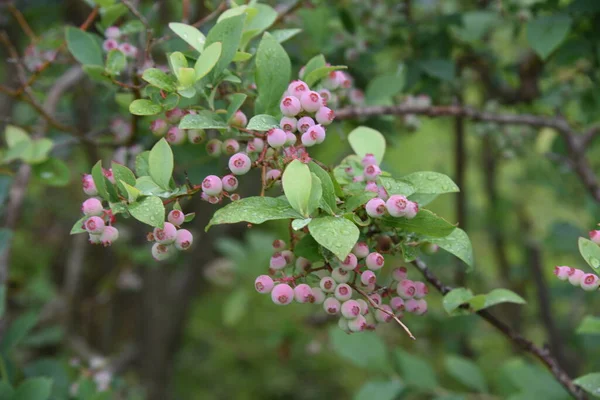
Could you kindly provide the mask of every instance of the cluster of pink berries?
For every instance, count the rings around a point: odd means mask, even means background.
[[[163,228],[155,228],[153,232],[148,234],[148,241],[155,241],[151,251],[154,259],[158,261],[162,261],[171,257],[177,250],[182,251],[188,250],[191,246],[193,242],[193,236],[189,230],[178,228],[185,222],[185,214],[180,210],[174,209],[167,215],[167,220],[164,224]]]
[[[567,266],[556,266],[554,269],[554,273],[560,280],[564,281],[568,280],[573,286],[580,286],[583,290],[590,291],[596,291],[600,286],[600,279],[597,275],[590,273],[586,273],[581,270]],[[589,232],[590,241],[600,245],[600,230],[593,230]]]
[[[274,253],[270,260],[269,275],[259,275],[255,281],[255,288],[259,293],[270,294],[273,302],[278,305],[287,305],[293,302],[322,304],[326,314],[341,316],[338,326],[347,332],[355,332],[375,329],[377,323],[385,323],[397,318],[403,318],[405,312],[421,315],[427,312],[427,303],[424,297],[429,291],[425,283],[407,279],[407,270],[403,267],[392,270],[392,282],[387,288],[377,285],[378,276],[385,263],[384,256],[377,252],[371,252],[366,242],[357,242],[351,253],[343,260],[338,259],[315,269],[308,260],[302,257],[296,258],[291,250],[287,249],[285,242],[278,239],[273,242]],[[285,274],[285,268],[295,266],[300,275]],[[307,283],[312,277],[316,280],[312,286]]]
[[[123,42],[119,43],[118,39],[122,39],[122,33],[119,28],[115,26],[110,26],[105,31],[105,35],[106,39],[103,43],[103,47],[104,51],[108,52],[112,50],[120,50],[128,58],[135,58],[138,53],[138,49],[134,46],[127,42]]]
[[[81,209],[86,218],[83,222],[82,228],[88,232],[89,236],[89,242],[93,244],[101,244],[105,246],[109,246],[119,238],[119,231],[112,225],[116,220],[110,209],[105,210],[101,201],[96,197],[91,197],[83,202]],[[82,184],[84,193],[90,196],[96,196],[98,193],[96,186],[91,175],[87,174],[82,177]]]

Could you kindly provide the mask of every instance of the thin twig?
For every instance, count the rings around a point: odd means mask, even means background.
[[[8,10],[18,22],[22,29],[32,42],[37,42],[38,38],[33,31],[21,12],[10,2],[7,6]]]

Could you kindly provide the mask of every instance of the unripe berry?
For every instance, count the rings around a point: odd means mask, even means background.
[[[167,218],[168,222],[176,226],[180,226],[184,223],[185,217],[184,213],[179,210],[175,209],[171,211],[170,211]]]
[[[398,267],[400,268],[395,268],[392,272],[392,277],[394,280],[399,282],[405,279],[406,279],[407,274],[407,270],[406,267]]]
[[[301,272],[305,272],[307,269],[311,267],[311,262],[307,259],[303,257],[298,257],[295,263],[295,264],[297,271]]]
[[[238,187],[239,183],[237,178],[233,175],[229,174],[224,176],[221,180],[223,189],[226,191],[231,192],[235,191]]]
[[[391,308],[395,311],[404,311],[405,309],[405,304],[404,300],[400,297],[392,297],[390,300],[390,304]]]
[[[360,299],[356,300],[359,304],[361,308],[361,314],[364,315],[368,314],[369,312],[369,307],[368,303],[364,300],[363,299]]]
[[[273,241],[272,246],[274,250],[280,252],[286,249],[287,247],[286,243],[284,240],[280,239],[277,239]]]
[[[158,243],[156,243],[152,246],[152,250],[151,250],[153,258],[157,261],[162,261],[170,257],[174,252],[174,247],[171,245],[166,245]]]
[[[272,289],[271,293],[271,297],[273,302],[278,305],[288,305],[293,301],[294,297],[294,291],[289,285],[285,284],[278,284]]]
[[[309,285],[305,284],[300,284],[294,288],[294,297],[297,303],[313,303],[315,299],[312,292],[312,289]]]
[[[380,294],[376,293],[373,293],[369,295],[369,297],[372,301],[373,302],[378,305],[378,306],[382,304],[382,298]]]
[[[167,142],[168,142],[174,145],[178,145],[184,143],[187,137],[187,135],[185,131],[174,126],[173,126],[168,129],[165,139],[166,138]]]
[[[315,124],[314,120],[310,117],[307,116],[300,118],[297,123],[297,129],[300,133],[304,133],[311,127],[315,125]]]
[[[320,89],[318,92],[322,99],[322,103],[325,107],[330,100],[332,96],[331,92],[329,90],[325,89]]]
[[[193,242],[193,235],[188,230],[184,229],[178,229],[176,235],[175,242],[174,244],[176,249],[183,251],[184,251],[190,248]]]
[[[223,152],[228,155],[231,155],[237,153],[240,149],[240,147],[239,142],[234,139],[229,138],[231,139],[226,139],[223,143]]]
[[[266,178],[265,176],[267,182],[278,180],[281,176],[282,174],[280,170],[276,169],[272,169],[272,170],[267,171],[266,176]]]
[[[234,175],[244,175],[250,170],[251,166],[251,160],[246,154],[242,153],[238,153],[234,155],[229,159],[229,165],[228,163],[230,169]]]
[[[352,250],[353,254],[354,254],[360,259],[367,257],[369,253],[369,249],[368,245],[364,242],[357,242],[354,246]]]
[[[590,274],[584,274],[581,279],[580,284],[582,288],[586,291],[592,291],[597,290],[600,285],[600,279],[594,274],[588,273]]]
[[[384,266],[384,257],[380,254],[376,252],[371,252],[366,258],[366,266],[370,269],[376,271],[380,269]]]
[[[367,322],[366,318],[362,315],[360,315],[356,318],[348,321],[348,327],[351,332],[358,332],[363,331],[367,329]]]
[[[385,304],[384,304],[380,306],[380,309],[376,310],[375,314],[375,318],[378,322],[385,323],[390,322],[393,318],[393,314],[392,309],[389,305]]]
[[[338,283],[348,283],[351,277],[349,273],[350,272],[339,267],[332,269],[331,277]]]
[[[101,241],[101,237],[102,235],[93,234],[89,234],[89,243],[92,244],[99,244],[103,241]]]
[[[165,135],[169,128],[168,124],[162,119],[155,119],[157,120],[153,120],[150,124],[150,129],[152,133],[156,136],[161,137]]]
[[[397,288],[397,292],[399,296],[405,300],[412,298],[413,298],[416,292],[416,289],[413,282],[410,280],[404,280],[398,284]]]
[[[115,241],[118,239],[119,235],[118,229],[112,226],[105,226],[105,227],[100,237],[100,242],[105,246],[109,246]]]
[[[166,111],[165,113],[165,117],[168,122],[172,124],[178,124],[185,114],[183,110],[179,108],[174,108],[174,109]]]
[[[102,46],[104,51],[108,52],[119,48],[119,46],[118,42],[114,39],[107,39],[103,42],[103,46]]]
[[[311,127],[306,131],[306,134],[310,134],[311,138],[312,138],[316,141],[316,145],[321,143],[325,141],[326,136],[326,132],[324,128],[320,125],[315,125]]]
[[[427,303],[424,299],[418,300],[414,299],[410,299],[406,301],[405,306],[406,311],[413,313],[417,315],[423,315],[427,310]]]
[[[277,252],[271,257],[270,262],[270,268],[274,270],[280,270],[286,267],[287,263],[286,259],[285,258],[280,252]]]
[[[372,181],[368,182],[367,182],[365,186],[365,191],[373,192],[374,193],[378,193],[378,186],[376,182]]]
[[[566,266],[555,266],[554,273],[561,281],[564,281],[568,279],[569,275],[570,267]]]
[[[293,133],[289,131],[286,131],[286,141],[285,146],[292,146],[296,143],[297,139],[296,135]]]
[[[399,195],[392,195],[386,202],[386,207],[389,214],[394,217],[402,217],[406,215],[409,203],[405,196]]]
[[[310,132],[306,132],[301,135],[301,140],[302,144],[306,147],[310,147],[316,145],[317,143],[316,137],[314,137]]]
[[[258,138],[254,138],[252,141],[248,142],[247,147],[247,152],[250,153],[261,153],[264,147],[264,142],[262,139]]]
[[[295,132],[297,127],[297,119],[292,117],[285,117],[284,115],[280,121],[280,128],[285,131],[288,132]]]
[[[356,183],[357,182],[362,182],[364,181],[364,177],[361,173],[361,175],[357,175],[353,177],[352,181]]]
[[[89,198],[83,202],[81,209],[82,213],[87,216],[102,216],[104,210],[101,201],[95,198]]]
[[[374,155],[370,153],[369,153],[365,155],[361,161],[362,165],[365,167],[372,165],[376,165],[378,164],[376,159]]]
[[[269,130],[267,134],[267,141],[270,146],[276,148],[282,147],[286,142],[287,140],[287,135],[285,131],[281,129],[275,128],[270,130]]]
[[[361,273],[361,281],[364,285],[368,285],[376,283],[377,278],[374,272],[370,270],[367,270]]]
[[[369,165],[364,168],[363,174],[366,180],[369,181],[375,181],[377,178],[381,173],[381,169],[376,165]]]
[[[112,39],[117,39],[121,34],[120,30],[118,27],[114,26],[109,26],[105,31],[105,37]]]
[[[351,332],[348,326],[348,321],[347,319],[342,317],[338,321],[338,327],[342,330],[347,333],[351,333]]]
[[[414,298],[419,299],[423,298],[424,297],[428,294],[428,290],[429,291],[427,286],[424,282],[416,281],[417,282],[413,282],[413,283],[415,287],[415,293]]]
[[[369,200],[365,206],[366,211],[369,216],[373,218],[380,218],[385,215],[386,209],[386,203],[382,199],[376,198],[372,198],[374,199]]]
[[[356,267],[358,262],[357,258],[354,254],[350,253],[343,261],[339,261],[340,268],[350,271],[354,270]]]
[[[339,300],[333,297],[329,297],[324,300],[323,307],[326,313],[331,315],[335,315],[339,313],[341,308],[341,304]]]
[[[242,128],[246,126],[248,121],[246,116],[242,111],[238,110],[234,114],[231,119],[231,123],[233,126],[242,127]]]
[[[221,193],[223,189],[223,185],[221,180],[218,176],[212,175],[208,175],[202,182],[202,191],[210,196],[216,196]]]
[[[322,100],[320,96],[317,92],[313,91],[306,91],[301,95],[300,100],[303,109],[308,112],[315,112],[319,110],[322,106]]]
[[[422,250],[424,254],[430,255],[434,254],[439,250],[439,246],[437,244],[429,243],[431,242],[426,242],[421,245],[421,250]]]
[[[590,241],[591,239],[595,244],[600,244],[600,230],[593,230],[589,232]]]
[[[324,303],[326,297],[325,294],[320,288],[316,287],[312,287],[311,289],[313,298],[314,298],[313,303],[319,304],[323,304],[323,301]]]
[[[343,301],[349,300],[352,296],[352,291],[351,287],[347,284],[346,283],[342,283],[337,286],[336,287],[334,291],[334,295],[338,300]]]
[[[353,319],[361,315],[361,309],[360,305],[357,301],[353,300],[350,300],[343,302],[341,306],[341,313],[345,318],[349,319]]]
[[[281,100],[280,105],[280,109],[283,115],[287,117],[293,117],[297,115],[302,109],[301,102],[297,97],[293,96],[286,96]]]
[[[302,94],[309,91],[309,89],[308,85],[304,82],[300,80],[295,80],[289,84],[287,91],[288,94],[297,98],[300,99]]]
[[[177,230],[175,226],[169,222],[165,222],[163,228],[155,228],[153,232],[154,238],[158,243],[163,244],[170,244],[174,242],[177,236]]]
[[[319,283],[320,288],[326,293],[332,293],[334,292],[337,285],[336,281],[333,278],[329,277],[322,277]]]
[[[93,216],[86,220],[86,221],[84,225],[87,232],[91,234],[95,234],[98,235],[102,233],[105,228],[105,224],[102,218],[101,218],[97,216]]]
[[[328,75],[322,82],[323,86],[330,90],[334,90],[340,87],[344,79],[344,78],[343,74],[339,71],[333,71],[328,74]]]
[[[405,218],[410,219],[414,218],[417,214],[419,210],[418,204],[415,202],[410,201],[409,200],[408,205],[406,212],[404,216]]]
[[[261,275],[256,278],[255,283],[255,288],[257,292],[265,294],[270,293],[274,286],[274,282],[273,282],[272,278],[267,275]]]
[[[222,143],[220,140],[216,139],[212,139],[207,142],[206,146],[206,150],[209,156],[216,157],[220,156],[222,148]]]
[[[582,276],[585,274],[584,271],[578,269],[572,268],[570,268],[569,273],[569,277],[568,279],[570,283],[574,286],[579,286],[581,281]]]
[[[285,250],[281,251],[282,256],[285,258],[287,265],[291,265],[295,260],[295,257],[292,251],[288,250]]]
[[[350,102],[354,105],[363,105],[364,103],[365,98],[364,97],[364,93],[360,90],[356,89],[352,89],[349,93],[349,98]]]
[[[232,202],[235,201],[242,199],[240,195],[236,193],[231,193],[233,194],[230,194],[229,198]]]
[[[378,186],[378,190],[377,192],[379,197],[385,201],[389,198],[389,196],[386,190],[383,186]]]
[[[316,113],[315,118],[318,123],[326,126],[332,123],[335,117],[335,115],[334,111],[327,107],[323,106],[319,108],[319,109]]]
[[[84,193],[90,196],[94,196],[98,194],[98,192],[92,176],[92,175],[88,174],[84,174],[82,178],[82,185]]]

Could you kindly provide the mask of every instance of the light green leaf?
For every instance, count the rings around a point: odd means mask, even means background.
[[[356,195],[349,196],[346,200],[344,206],[345,210],[349,212],[353,211],[359,207],[367,203],[371,198],[377,197],[376,193],[370,191],[366,191]]]
[[[85,65],[98,65],[102,66],[104,65],[103,61],[102,50],[94,35],[86,32],[78,28],[72,27],[67,27],[65,31],[67,46],[69,50],[76,60]]]
[[[142,22],[138,20],[130,20],[121,25],[120,28],[121,35],[133,35],[133,34],[141,32],[145,30],[145,28]]]
[[[184,129],[227,129],[228,126],[222,119],[219,115],[213,112],[207,110],[203,110],[195,114],[189,114],[184,117],[179,124],[179,128]]]
[[[115,4],[108,7],[104,7],[100,9],[100,12],[102,17],[101,19],[104,30],[109,26],[113,25],[119,18],[128,12],[128,9],[122,4]]]
[[[3,316],[5,312],[6,304],[6,287],[4,284],[0,284],[0,317],[4,317]],[[2,251],[2,246],[0,243],[0,255]]]
[[[135,163],[135,169],[138,176],[149,176],[149,156],[150,152],[148,151],[144,151],[136,156]]]
[[[399,380],[394,380],[386,381],[380,380],[373,381],[366,381],[354,396],[354,400],[395,400],[402,391],[403,387]]]
[[[354,223],[343,217],[338,217],[326,216],[324,217],[314,218],[308,225],[309,230],[314,239],[322,246],[331,251],[339,259],[343,260],[348,256],[359,237],[359,230]]]
[[[123,165],[113,161],[111,166],[116,182],[123,181],[131,185],[136,185],[136,178],[134,174],[130,169]]]
[[[123,187],[127,195],[127,199],[128,203],[134,203],[142,194],[140,190],[139,190],[135,187],[130,185],[126,182],[122,180],[118,181]]]
[[[399,349],[394,352],[400,369],[400,374],[407,386],[424,391],[431,391],[439,386],[439,384],[434,370],[426,360],[420,357],[411,354]]]
[[[177,51],[169,54],[168,59],[169,64],[171,69],[179,79],[178,73],[181,68],[188,68],[188,62],[186,56],[181,52]]]
[[[584,389],[587,392],[595,397],[600,397],[600,373],[592,373],[579,377],[572,382]]]
[[[316,175],[320,181],[322,188],[322,197],[325,207],[324,209],[331,214],[335,213],[337,209],[335,191],[335,189],[331,178],[327,172],[317,164],[313,160],[308,165],[310,171]]]
[[[111,75],[117,75],[125,69],[127,62],[124,53],[119,50],[110,50],[107,55],[106,64],[105,68],[107,73]]]
[[[564,41],[571,29],[572,20],[568,15],[562,14],[558,14],[550,16],[539,16],[527,22],[526,31],[527,40],[529,44],[533,49],[542,59],[546,59]]]
[[[299,29],[295,28],[297,29],[288,29],[274,30],[270,32],[273,37],[280,43],[282,43],[290,39],[295,36],[303,30]]]
[[[49,158],[44,162],[33,166],[32,169],[35,176],[43,183],[50,186],[61,187],[69,184],[71,176],[71,170],[62,160],[55,158]]]
[[[468,289],[464,288],[455,288],[449,292],[444,296],[442,304],[444,308],[449,315],[466,314],[470,313],[466,310],[460,310],[459,307],[463,304],[467,302],[474,297],[472,292]]]
[[[303,218],[300,214],[292,208],[286,200],[277,198],[265,197],[247,197],[231,203],[216,211],[206,228],[207,231],[212,225],[227,224],[231,224],[241,222],[247,222],[253,224],[260,224],[267,221],[273,220]]]
[[[235,55],[233,61],[234,62],[243,62],[248,60],[252,58],[253,54],[245,52],[243,52],[237,51]]]
[[[5,129],[5,137],[6,143],[9,148],[15,147],[19,143],[23,142],[30,143],[31,140],[27,132],[21,128],[11,125],[7,125]]]
[[[267,131],[275,127],[279,127],[279,121],[271,115],[265,114],[256,115],[250,119],[246,128],[250,130],[259,131]]]
[[[49,378],[43,377],[38,377],[36,378],[29,378],[22,382],[12,395],[11,400],[45,400],[49,398],[51,393],[53,381]]]
[[[255,4],[248,9],[256,12],[250,12],[246,21],[246,26],[244,27],[244,31],[241,42],[240,47],[245,48],[251,39],[259,35],[272,25],[277,18],[278,14],[273,8],[265,4]]]
[[[99,195],[106,200],[111,200],[107,189],[107,181],[104,176],[101,161],[98,161],[92,169],[92,176]]]
[[[20,316],[10,324],[4,333],[1,341],[0,342],[0,350],[3,355],[5,355],[11,350],[18,345],[29,332],[37,324],[38,318],[36,313],[30,312]]]
[[[179,84],[178,88],[178,92],[184,89],[190,88],[196,80],[196,76],[194,68],[179,68],[177,75],[180,86]]]
[[[75,222],[71,229],[70,234],[70,235],[82,233],[87,232],[83,227],[83,225],[84,221],[88,218],[86,215]]]
[[[311,183],[310,194],[308,204],[308,215],[312,214],[321,204],[322,200],[323,190],[320,180],[316,174],[311,173]]]
[[[304,68],[304,77],[305,77],[316,69],[321,68],[326,66],[326,60],[324,55],[323,54],[319,54],[310,59],[306,64]]]
[[[170,190],[166,190],[157,185],[150,176],[140,176],[136,181],[135,188],[139,190],[142,195],[149,196],[156,196],[166,198],[170,197],[172,193]]]
[[[241,93],[236,93],[232,95],[231,96],[230,103],[227,109],[226,120],[229,121],[232,117],[240,108],[246,99],[248,95]]]
[[[308,225],[312,219],[313,218],[307,218],[305,219],[294,219],[291,224],[293,229],[296,231],[302,229]]]
[[[584,259],[593,269],[597,270],[600,266],[600,246],[588,239],[580,237],[578,241],[579,250],[581,255]]]
[[[409,196],[413,194],[416,189],[410,184],[406,182],[389,177],[384,177],[380,176],[378,179],[380,184],[384,187],[388,195],[398,195]]]
[[[589,315],[585,316],[583,320],[578,327],[576,332],[579,334],[600,335],[600,318]]]
[[[142,75],[142,79],[154,86],[166,91],[171,92],[175,91],[177,82],[174,76],[166,74],[165,72],[155,68],[151,68],[145,70]]]
[[[220,57],[222,52],[222,45],[220,41],[213,43],[205,49],[197,60],[194,67],[195,71],[195,79],[199,80],[205,76],[213,69]]]
[[[279,110],[279,102],[290,81],[291,71],[291,63],[289,57],[283,47],[268,33],[264,33],[257,50],[255,62],[256,64],[255,77],[258,93],[256,113],[277,113]]]
[[[164,189],[169,190],[169,185],[172,175],[174,166],[172,149],[163,137],[152,148],[149,155],[149,172],[151,179]]]
[[[389,371],[390,365],[386,346],[380,337],[374,332],[360,332],[349,335],[337,327],[331,327],[329,330],[329,340],[333,351],[343,358],[351,362],[357,366],[373,371],[377,371],[384,372]]]
[[[52,140],[45,138],[38,139],[32,140],[28,149],[23,155],[24,161],[30,164],[35,164],[40,163],[46,160],[53,146]]]
[[[129,112],[135,115],[145,116],[146,115],[154,115],[159,113],[163,110],[161,106],[153,103],[149,100],[145,99],[135,99],[129,106]]]
[[[405,85],[406,77],[405,69],[402,65],[396,74],[387,74],[378,76],[371,80],[366,89],[365,94],[365,101],[367,105],[371,105],[382,104],[401,92]]]
[[[223,305],[223,321],[226,326],[234,326],[241,320],[245,313],[248,307],[249,295],[247,291],[243,289],[240,289],[233,292],[226,300]]]
[[[445,366],[448,374],[467,387],[477,392],[487,392],[487,386],[485,378],[479,366],[469,359],[455,355],[449,355],[445,360]]]
[[[452,81],[455,77],[455,67],[454,63],[450,60],[436,59],[426,60],[420,62],[419,65],[424,72],[432,77],[445,81]]]
[[[385,225],[397,228],[401,228],[408,231],[434,237],[445,237],[451,234],[457,227],[427,209],[420,209],[415,218],[409,219],[402,217],[395,217],[387,216],[382,218],[381,220]]]
[[[193,26],[181,23],[173,22],[169,24],[169,28],[181,38],[185,41],[191,46],[199,52],[203,52],[204,45],[206,38],[203,33]]]
[[[367,154],[373,154],[378,163],[381,163],[385,154],[386,144],[384,136],[379,132],[368,127],[363,126],[359,126],[352,131],[348,136],[348,140],[354,152],[362,159]]]
[[[456,228],[447,237],[428,237],[426,240],[437,245],[441,248],[456,256],[468,265],[468,271],[472,270],[474,265],[473,262],[473,251],[471,242],[467,234],[461,228]]]
[[[446,175],[435,172],[423,171],[425,172],[418,172],[412,173],[401,178],[401,180],[410,184],[414,187],[415,193],[434,194],[444,193],[459,192],[460,190],[456,184]]]
[[[245,15],[237,15],[223,20],[217,23],[209,32],[206,39],[205,46],[206,47],[216,42],[222,42],[222,49],[221,56],[215,67],[212,69],[211,75],[213,78],[218,76],[232,61],[240,43],[243,26],[245,18]]]
[[[165,214],[165,209],[162,201],[159,197],[153,196],[143,198],[139,201],[128,205],[127,208],[131,215],[139,221],[154,227],[162,228],[164,224]]]
[[[304,81],[310,86],[314,85],[334,71],[339,70],[347,69],[347,66],[327,66],[321,67],[316,69],[308,74],[305,73],[304,77]]]
[[[309,204],[312,182],[311,173],[309,167],[298,160],[293,160],[286,168],[283,173],[282,180],[283,189],[286,197],[290,205],[304,217],[308,217]]]
[[[526,302],[523,298],[508,289],[499,288],[493,290],[485,295],[480,295],[476,296],[469,300],[469,303],[474,311],[478,311],[502,303],[506,303],[506,302],[518,304],[525,304]]]

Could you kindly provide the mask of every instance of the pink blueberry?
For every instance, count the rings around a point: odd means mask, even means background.
[[[286,146],[292,146],[296,144],[297,140],[297,138],[295,134],[289,131],[286,131]]]
[[[304,133],[311,127],[315,125],[315,124],[314,120],[310,117],[306,116],[300,118],[297,123],[297,129],[300,133]]]
[[[286,267],[287,263],[288,264],[286,259],[281,252],[277,252],[271,257],[270,262],[270,268],[274,270],[280,270]]]
[[[388,305],[384,304],[380,306],[380,309],[376,310],[375,314],[375,318],[378,322],[385,323],[390,322],[393,318],[393,312],[392,308]]]
[[[349,300],[352,296],[352,289],[349,285],[345,283],[340,283],[342,284],[337,285],[334,291],[334,295],[338,300],[343,301]]]
[[[255,288],[257,292],[265,294],[270,293],[274,286],[274,282],[273,282],[272,278],[267,275],[261,275],[256,278],[255,283]]]
[[[101,216],[104,212],[103,206],[101,201],[95,198],[89,198],[83,202],[81,209],[84,215],[89,216]]]
[[[354,105],[363,105],[364,103],[364,94],[361,90],[357,89],[351,89],[349,93],[349,98],[350,102]]]
[[[554,271],[554,273],[558,278],[559,279],[563,281],[568,280],[569,276],[570,267],[566,266],[555,266]]]
[[[322,106],[322,100],[318,92],[314,91],[307,91],[301,94],[300,101],[303,109],[308,112],[315,112],[319,110]]]
[[[370,153],[367,153],[363,158],[361,161],[363,166],[366,167],[370,165],[376,165],[378,164],[376,159],[374,155]]]
[[[414,299],[410,299],[406,301],[405,306],[406,311],[413,313],[417,315],[423,315],[427,310],[427,303],[425,300],[421,299],[420,300]]]
[[[162,261],[170,257],[174,252],[173,249],[175,248],[171,245],[166,245],[158,243],[155,243],[152,247],[151,252],[154,259],[158,261]]]
[[[286,117],[293,117],[297,115],[302,109],[301,102],[297,97],[293,96],[286,96],[281,100],[280,105],[280,109],[282,113]]]
[[[389,197],[389,196],[386,190],[383,186],[378,186],[378,190],[377,192],[379,197],[384,200],[387,201],[387,200]]]
[[[333,297],[330,297],[325,299],[323,303],[323,307],[326,313],[331,315],[335,315],[339,313],[341,308],[341,304],[339,300]]]
[[[287,139],[287,135],[285,131],[281,129],[277,128],[276,128],[269,130],[267,134],[267,141],[270,146],[274,148],[278,148],[283,146],[286,143]]]
[[[287,132],[295,132],[297,127],[297,119],[292,117],[285,117],[285,116],[281,118],[280,123],[280,128]]]
[[[120,30],[118,27],[114,26],[109,26],[105,31],[105,37],[112,39],[117,39],[121,34]]]
[[[161,119],[155,119],[157,120],[153,120],[150,124],[150,129],[152,133],[156,136],[160,137],[164,136],[169,128],[169,127],[165,120]]]
[[[297,285],[294,289],[294,297],[297,303],[313,303],[315,299],[314,298],[312,291],[312,289],[309,285],[305,284],[299,284],[301,285]]]
[[[579,286],[581,281],[582,276],[585,274],[584,271],[578,269],[572,268],[571,267],[568,273],[569,275],[568,281],[574,286]]]
[[[333,269],[331,273],[331,277],[338,283],[346,283],[350,281],[351,276],[347,270],[340,268],[342,267],[338,267]]]
[[[353,319],[361,315],[361,307],[359,303],[357,301],[353,300],[348,300],[344,302],[343,302],[341,306],[341,315],[348,319]]]
[[[386,207],[389,214],[394,217],[402,217],[406,215],[408,208],[409,204],[409,200],[405,196],[399,195],[392,195],[386,202]]]
[[[361,308],[361,314],[364,315],[368,314],[369,312],[369,307],[368,303],[364,300],[363,299],[360,299],[356,300],[359,304]]]
[[[363,174],[366,180],[369,181],[375,181],[382,171],[381,170],[378,166],[373,164],[374,165],[369,165],[364,168]]]
[[[600,279],[594,274],[588,273],[590,274],[584,274],[581,278],[580,284],[582,288],[586,291],[592,291],[597,290],[600,285]]]
[[[222,143],[220,140],[216,139],[212,139],[207,142],[206,146],[206,150],[209,156],[216,157],[220,156],[222,148]]]
[[[118,49],[124,53],[126,57],[130,58],[134,58],[136,57],[138,53],[138,49],[134,46],[128,43],[121,43],[118,48]]]
[[[360,315],[354,319],[348,321],[348,327],[351,332],[358,332],[363,331],[367,329],[367,322],[366,318],[362,315]]]
[[[404,216],[405,218],[410,219],[414,218],[417,214],[419,210],[418,204],[415,202],[409,201],[408,206],[406,212]]]
[[[282,251],[286,249],[287,247],[286,243],[284,240],[280,239],[275,239],[272,244],[273,249],[276,251]]]
[[[101,242],[101,234],[89,234],[89,243],[92,244],[100,244]]]
[[[319,108],[319,109],[316,113],[315,118],[318,123],[324,125],[328,125],[332,123],[335,117],[335,115],[334,111],[327,107],[323,106]]]
[[[231,124],[238,127],[244,127],[246,126],[248,121],[246,116],[242,111],[238,110],[234,114],[231,119]]]
[[[174,109],[166,111],[165,113],[165,117],[168,122],[172,124],[174,124],[179,123],[185,114],[185,113],[182,109],[178,108],[174,108]]]
[[[350,271],[355,269],[357,265],[358,261],[356,255],[355,255],[351,253],[342,261],[341,259],[339,262],[339,266],[343,269]]]
[[[322,83],[327,89],[332,90],[339,88],[344,80],[344,77],[341,71],[333,71],[328,74],[328,75],[323,81]]]
[[[311,134],[311,132],[307,131],[301,135],[301,140],[302,144],[306,147],[310,147],[316,145],[317,143],[316,136]]]
[[[300,80],[295,80],[288,85],[287,93],[291,96],[293,96],[299,99],[301,98],[302,94],[309,91],[309,89],[308,85],[304,82]]]
[[[231,139],[226,139],[223,143],[223,150],[225,154],[230,155],[237,153],[240,149],[240,145],[238,141],[230,138]]]
[[[352,181],[356,183],[358,182],[362,182],[364,181],[364,177],[361,173],[361,175],[357,175],[353,177]]]
[[[319,304],[323,304],[325,300],[326,296],[325,294],[320,288],[316,287],[312,287],[311,289],[313,298],[314,298],[313,303]]]
[[[303,257],[298,257],[295,263],[295,265],[298,271],[303,272],[304,272],[311,267],[311,262],[307,259]]]
[[[100,242],[105,246],[109,246],[115,241],[118,239],[119,235],[118,229],[112,226],[106,226],[100,236]]]
[[[231,193],[229,197],[231,201],[236,201],[241,199],[241,196],[240,195],[236,193]]]
[[[326,293],[332,293],[334,292],[337,285],[336,281],[333,278],[329,277],[322,277],[319,283],[320,288]]]
[[[252,141],[248,142],[247,147],[247,152],[250,153],[260,153],[264,148],[264,142],[262,139],[258,138],[254,138]]]
[[[282,256],[285,258],[287,265],[291,265],[294,262],[295,258],[295,257],[292,251],[286,249],[286,250],[281,251]]]
[[[278,305],[288,305],[293,301],[294,297],[294,291],[289,285],[281,283],[277,285],[272,289],[271,293],[271,297],[273,302]]]
[[[380,294],[376,293],[373,293],[369,295],[369,297],[375,304],[380,305],[382,304],[382,298]]]
[[[377,194],[378,192],[378,186],[376,182],[372,181],[368,182],[367,182],[365,186],[365,191],[367,191],[372,192]]]
[[[380,218],[385,215],[386,209],[386,205],[385,201],[379,198],[373,198],[367,202],[365,208],[368,215],[373,218]]]
[[[590,241],[591,239],[595,244],[600,244],[600,230],[593,230],[589,232]]]
[[[246,154],[242,153],[237,153],[230,158],[228,164],[230,169],[234,175],[244,175],[250,170],[251,166],[251,160]]]
[[[168,129],[168,130],[165,137],[167,141],[168,142],[172,144],[177,145],[184,143],[187,137],[187,135],[185,131],[174,126],[173,126]]]
[[[429,290],[427,286],[424,282],[416,281],[414,283],[413,281],[415,288],[415,293],[414,297],[417,299],[421,299],[427,295]]]
[[[103,46],[104,51],[108,52],[119,48],[119,44],[118,43],[115,39],[109,39],[111,38],[107,39],[103,42]]]
[[[176,231],[176,236],[174,244],[176,249],[181,250],[186,250],[190,248],[193,242],[193,235],[188,230],[184,229],[180,229]]]
[[[272,169],[268,171],[267,170],[266,177],[267,182],[278,180],[281,176],[282,174],[280,170],[276,169]]]
[[[224,176],[221,180],[223,189],[226,191],[231,192],[235,191],[238,187],[239,183],[238,179],[233,175],[229,174]]]
[[[368,245],[364,242],[357,242],[354,246],[352,250],[352,251],[357,257],[361,259],[367,257],[369,253],[369,249]]]
[[[390,300],[390,304],[391,308],[395,311],[401,311],[405,310],[405,304],[404,300],[400,297],[399,297],[395,296],[397,297],[392,297]]]
[[[376,283],[377,278],[374,272],[370,270],[367,270],[361,273],[361,282],[365,285],[367,285]]]
[[[153,232],[154,238],[158,243],[163,244],[172,244],[175,240],[177,236],[177,228],[171,223],[165,221],[163,228],[155,228]]]
[[[412,298],[413,298],[416,292],[416,289],[413,282],[410,280],[402,280],[404,281],[398,283],[397,288],[397,292],[399,296],[405,300]]]
[[[403,280],[406,279],[407,274],[407,270],[406,267],[398,267],[400,268],[395,268],[392,272],[392,277],[395,281],[399,281],[398,282]]]
[[[223,185],[221,180],[218,176],[214,175],[208,175],[202,182],[202,191],[210,196],[216,196],[221,193],[223,189]]]
[[[185,219],[185,216],[183,212],[179,210],[175,209],[171,211],[170,211],[167,217],[168,222],[176,226],[179,226],[183,224]]]
[[[368,268],[375,271],[381,269],[384,265],[384,257],[380,254],[376,252],[371,252],[366,258],[366,264],[367,268]]]
[[[84,225],[87,232],[91,234],[95,234],[98,235],[102,233],[105,228],[105,224],[102,218],[101,218],[97,216],[93,216],[86,220]]]
[[[82,186],[84,193],[90,196],[94,196],[98,194],[98,192],[94,181],[92,175],[88,174],[84,174],[82,178]]]
[[[321,89],[320,91],[319,89],[319,95],[321,96],[323,104],[323,106],[327,106],[327,102],[329,102],[332,96],[331,92],[329,90],[325,89]]]
[[[326,137],[326,132],[322,125],[315,125],[311,127],[304,133],[310,135],[312,139],[314,139],[317,145],[318,144],[323,143]]]

